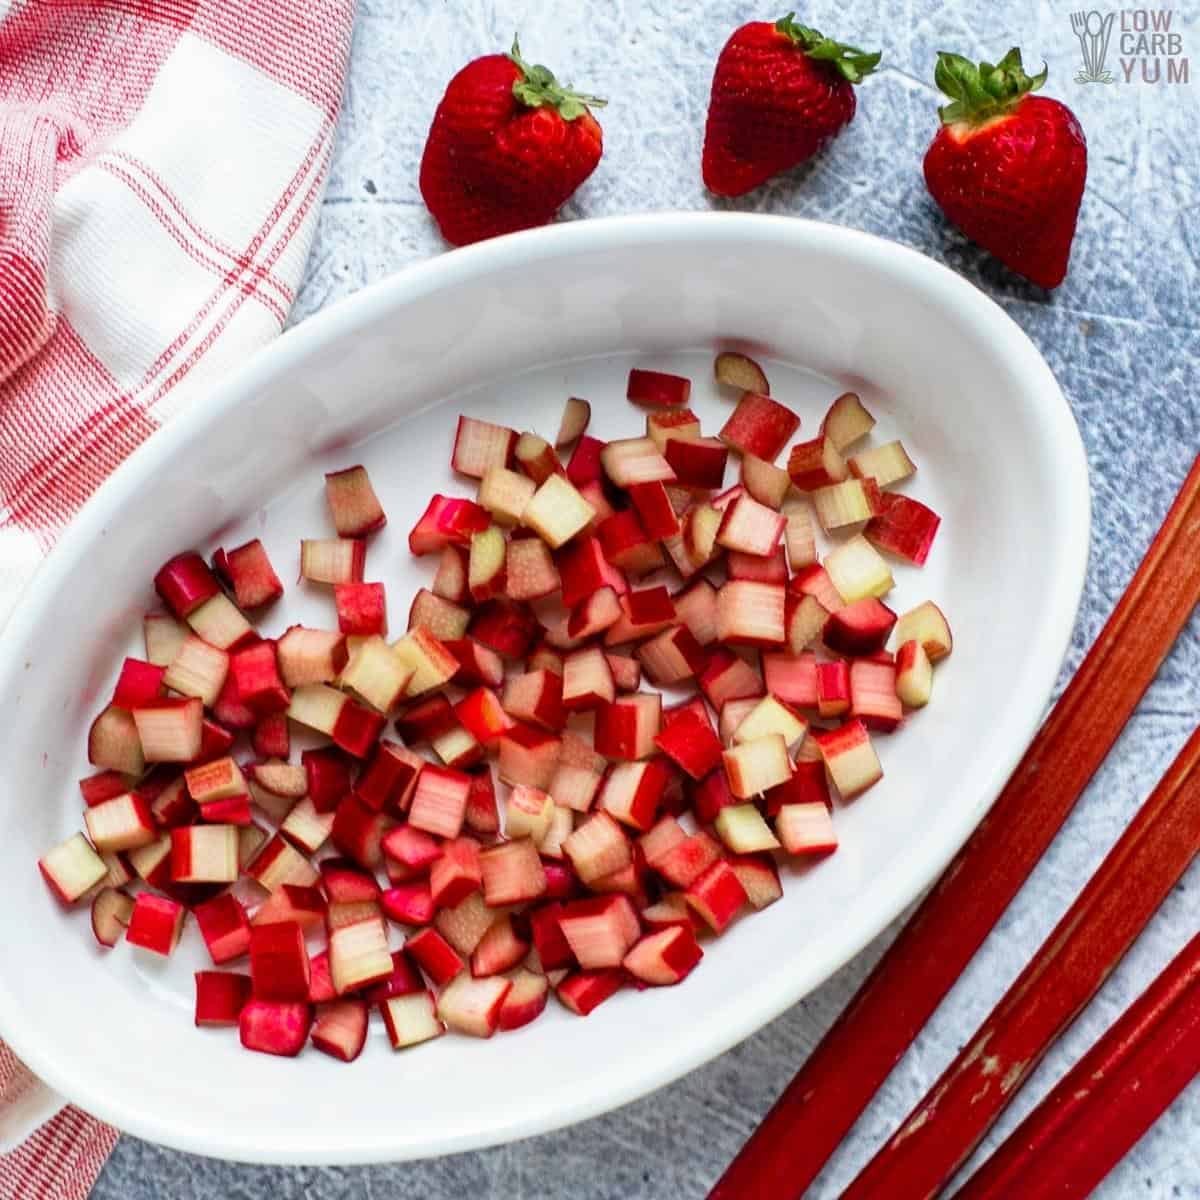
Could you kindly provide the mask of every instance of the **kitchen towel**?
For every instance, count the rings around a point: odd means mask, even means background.
[[[332,150],[353,25],[354,0],[0,0],[0,625],[64,525],[114,468],[173,414],[202,398],[215,379],[280,332],[295,296],[314,231]],[[0,1200],[76,1200],[87,1195],[117,1136],[114,1130],[68,1106],[0,1160]],[[40,1086],[0,1043],[0,1122]]]

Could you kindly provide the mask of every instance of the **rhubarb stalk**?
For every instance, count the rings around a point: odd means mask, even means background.
[[[1200,1071],[1200,937],[1199,933],[1064,1077],[957,1194],[957,1200],[999,1200],[1018,1195],[1024,1200],[1081,1200],[1090,1193]]]
[[[731,1200],[756,1194],[791,1200],[801,1196],[949,990],[1031,872],[1117,738],[1200,597],[1200,557],[1196,546],[1200,517],[1200,461],[1198,457],[1144,559],[1103,630],[990,811],[710,1194],[710,1200]]]
[[[981,1026],[910,1115],[842,1195],[842,1200],[863,1200],[884,1195],[917,1199],[936,1195],[968,1157],[1047,1050],[1102,985],[1200,849],[1200,732],[1198,728],[1062,919]]]

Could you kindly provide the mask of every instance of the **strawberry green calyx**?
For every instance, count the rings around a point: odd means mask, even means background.
[[[856,84],[877,67],[881,59],[881,52],[868,53],[856,47],[826,37],[817,30],[797,23],[794,19],[795,13],[790,11],[786,16],[775,22],[775,29],[788,37],[809,57],[815,60],[829,62],[849,83]]]
[[[1031,77],[1024,71],[1020,50],[1014,46],[996,65],[984,61],[977,65],[962,56],[946,52],[939,53],[935,70],[935,82],[940,90],[952,99],[952,103],[939,107],[939,114],[944,124],[963,122],[976,125],[1009,112],[1027,93],[1038,90],[1045,82],[1048,72],[1045,65],[1038,75]]]
[[[540,64],[530,65],[521,58],[518,39],[515,35],[512,50],[507,56],[521,71],[522,75],[513,84],[513,94],[521,103],[534,108],[544,106],[553,107],[565,121],[572,121],[582,115],[591,107],[604,107],[608,101],[594,96],[573,92],[568,85],[560,85],[551,71]]]

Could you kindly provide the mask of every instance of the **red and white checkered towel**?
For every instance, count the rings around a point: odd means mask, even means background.
[[[105,477],[166,419],[205,393],[214,379],[280,332],[302,276],[327,173],[349,48],[354,0],[0,0],[0,624],[56,536]],[[0,1156],[0,1200],[72,1200],[86,1196],[116,1137],[115,1131],[68,1107],[17,1149]],[[37,1084],[0,1043],[0,1126],[14,1121]]]

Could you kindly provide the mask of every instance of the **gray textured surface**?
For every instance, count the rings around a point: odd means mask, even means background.
[[[1191,84],[1083,86],[1072,81],[1080,56],[1064,5],[905,0],[885,21],[876,7],[824,2],[801,11],[808,23],[869,47],[884,43],[887,67],[861,89],[859,114],[850,130],[820,162],[745,199],[738,208],[818,217],[895,237],[949,263],[998,299],[1040,346],[1070,398],[1087,443],[1095,501],[1092,563],[1067,671],[1091,643],[1130,575],[1200,444],[1200,272],[1199,25],[1177,9],[1173,17],[1191,60]],[[710,206],[698,178],[699,147],[713,60],[728,31],[745,20],[775,13],[730,1],[612,0],[586,5],[580,0],[365,0],[360,9],[339,148],[297,318],[442,248],[416,190],[417,161],[443,83],[466,59],[507,45],[516,26],[530,55],[613,102],[604,114],[604,162],[568,208],[566,217]],[[94,1191],[97,1200],[415,1198],[459,1197],[685,1200],[702,1196],[864,975],[890,933],[808,999],[732,1052],[667,1089],[600,1119],[524,1143],[433,1162],[366,1169],[272,1169],[216,1163],[123,1138]],[[1010,277],[942,224],[924,192],[918,164],[934,121],[935,98],[927,83],[937,48],[996,57],[1015,41],[1052,69],[1048,90],[1074,107],[1090,139],[1090,173],[1070,277],[1052,299]],[[1197,720],[1200,620],[1194,620],[1096,782],[1016,903],[812,1191],[813,1197],[834,1197],[928,1086],[1068,904]],[[1200,870],[1192,869],[1100,995],[1029,1082],[986,1146],[1007,1132],[1196,929]],[[1200,1197],[1200,1088],[1192,1087],[1099,1190],[1106,1197]]]

